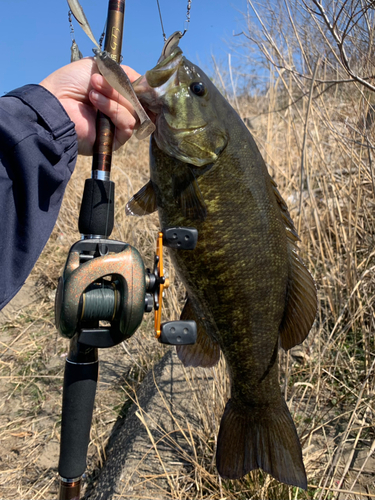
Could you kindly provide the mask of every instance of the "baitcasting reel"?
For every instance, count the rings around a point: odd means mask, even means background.
[[[197,243],[198,232],[195,228],[166,228],[158,234],[157,247],[153,272],[145,268],[139,252],[127,243],[105,239],[84,239],[74,244],[70,250],[62,277],[59,280],[55,304],[55,320],[57,329],[62,336],[69,338],[78,335],[78,342],[92,347],[105,348],[114,346],[133,335],[141,323],[144,313],[154,310],[155,320],[155,335],[160,343],[175,345],[194,344],[198,335],[195,321],[172,321],[161,323],[163,290],[170,285],[164,275],[163,264],[163,246],[184,250],[194,249]]]

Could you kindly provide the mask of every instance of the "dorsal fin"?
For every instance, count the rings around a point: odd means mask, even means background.
[[[287,235],[289,239],[293,242],[299,241],[300,239],[298,235],[297,231],[292,220],[287,206],[277,187],[276,183],[270,175],[270,178],[274,194],[278,203],[283,220],[287,231]]]
[[[315,283],[311,275],[297,254],[295,245],[289,244],[289,251],[290,269],[287,293],[287,304],[285,309],[284,316],[279,329],[281,346],[284,350],[288,350],[293,347],[303,342],[307,336],[315,319],[317,310],[317,295]]]
[[[275,181],[271,178],[272,187],[277,201],[279,205],[281,214],[285,225],[288,241],[289,269],[290,267],[287,294],[287,301],[283,319],[280,325],[279,331],[280,337],[280,343],[284,350],[288,350],[294,346],[303,342],[307,336],[315,319],[317,308],[317,295],[315,283],[310,273],[307,269],[298,255],[298,248],[296,243],[299,239],[295,226],[290,216],[289,211],[285,202],[278,190]]]

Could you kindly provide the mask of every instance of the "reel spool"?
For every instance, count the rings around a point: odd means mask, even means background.
[[[195,344],[197,333],[195,321],[172,321],[161,323],[163,292],[170,285],[164,275],[163,262],[163,246],[184,250],[194,249],[197,242],[198,231],[193,228],[167,228],[158,234],[157,247],[153,272],[145,269],[140,254],[134,247],[122,242],[104,239],[85,239],[76,243],[71,247],[62,276],[59,280],[55,303],[55,322],[60,335],[72,339],[76,334],[79,343],[93,347],[105,348],[114,346],[133,335],[141,323],[144,313],[154,310],[155,324],[155,335],[159,342],[166,344],[180,345]],[[99,324],[106,321],[106,325]]]

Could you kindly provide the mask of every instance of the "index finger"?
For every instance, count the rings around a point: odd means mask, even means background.
[[[141,76],[140,74],[130,67],[129,66],[121,65],[123,69],[128,76],[131,82],[133,82]]]

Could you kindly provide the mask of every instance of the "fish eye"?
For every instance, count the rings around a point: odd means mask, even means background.
[[[205,95],[206,91],[206,89],[203,83],[201,82],[193,82],[190,86],[191,91],[196,95],[198,96],[202,96]]]

